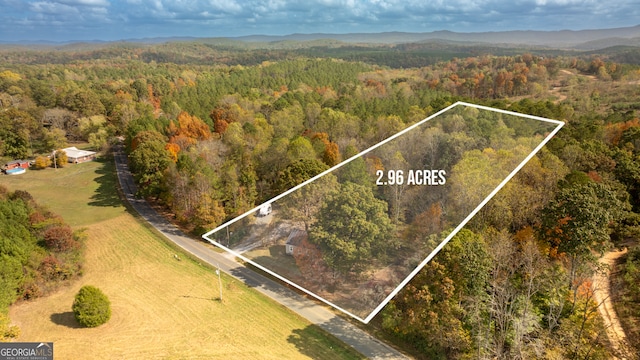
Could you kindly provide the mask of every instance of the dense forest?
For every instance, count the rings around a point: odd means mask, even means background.
[[[520,53],[498,55],[454,53],[428,55],[382,48],[367,48],[368,59],[360,52],[332,57],[315,48],[296,51],[269,51],[262,49],[238,49],[194,43],[178,43],[149,48],[124,45],[89,50],[59,51],[12,49],[0,51],[0,154],[5,160],[43,156],[70,143],[79,142],[108,153],[109,147],[124,138],[141,195],[167,208],[178,224],[199,235],[249,210],[297,184],[459,100],[565,121],[567,125],[391,302],[373,323],[387,337],[418,357],[458,359],[474,358],[607,359],[615,349],[610,345],[594,299],[593,274],[602,270],[597,259],[613,246],[629,247],[620,281],[625,284],[618,303],[624,304],[627,334],[637,334],[640,257],[637,250],[640,231],[640,68],[630,63],[615,62],[608,56]],[[442,210],[432,207],[418,211],[389,206],[388,216],[406,222],[404,237],[425,243],[430,230],[449,231],[431,220]],[[33,226],[27,217],[34,205],[9,193],[5,198],[27,216],[26,230]],[[443,147],[465,153],[466,138],[442,137]],[[463,162],[470,167],[490,156],[480,151]],[[631,354],[640,352],[639,340],[630,335]],[[16,298],[2,302],[7,306]]]
[[[357,156],[311,183],[290,193],[280,201],[269,202],[274,213],[268,215],[247,216],[229,226],[231,235],[222,228],[212,234],[216,241],[258,264],[277,273],[367,322],[372,318],[371,312],[451,233],[449,229],[461,223],[500,183],[559,124],[523,118],[518,116],[457,103],[438,117],[413,125],[411,129],[365,153]],[[286,179],[291,174],[306,174],[324,170],[309,160],[299,160],[282,175]],[[505,211],[504,206],[497,206],[479,215],[499,219]],[[295,264],[286,258],[264,255],[281,253],[286,242]],[[555,184],[563,173],[548,176],[547,184]],[[532,213],[525,209],[517,221],[525,221]],[[546,198],[544,194],[530,194],[542,200]],[[541,170],[532,166],[531,171]]]

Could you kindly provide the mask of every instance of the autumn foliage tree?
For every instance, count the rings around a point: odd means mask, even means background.
[[[66,252],[74,250],[78,248],[79,244],[74,237],[74,234],[70,226],[66,225],[54,225],[47,228],[44,232],[43,237],[47,247],[55,252]]]
[[[199,141],[206,140],[212,136],[208,125],[196,116],[193,116],[183,110],[177,117],[176,122],[172,121],[170,122],[167,130],[169,137],[169,142],[176,144],[183,150]]]
[[[487,249],[482,237],[467,230],[463,230],[455,236],[436,258],[430,262],[426,266],[389,304],[382,313],[382,328],[405,341],[410,341],[428,358],[459,358],[471,348],[473,334],[470,330],[469,324],[473,323],[473,313],[464,305],[468,305],[465,299],[481,300],[481,296],[486,290],[490,260]],[[477,306],[482,310],[483,304],[479,300]]]
[[[37,169],[44,169],[52,165],[52,163],[51,159],[45,156],[37,156],[34,162],[34,168]]]
[[[418,287],[411,283],[384,309],[382,327],[400,338],[413,344],[428,358],[455,358],[469,350],[471,343],[471,334],[465,329],[461,319],[464,312],[458,299],[456,285],[448,275],[445,267],[440,262],[433,260],[427,266],[417,277],[414,282],[422,285]]]
[[[339,148],[338,144],[329,140],[328,134],[323,132],[309,134],[315,149],[317,147],[316,151],[320,150],[319,151],[322,161],[330,167],[338,164],[342,159]]]
[[[178,160],[178,155],[181,149],[181,148],[178,144],[174,143],[169,143],[165,145],[165,149],[167,150],[170,155],[170,156],[174,163]]]
[[[227,128],[229,124],[238,120],[237,114],[232,111],[230,105],[223,105],[215,108],[211,111],[209,115],[212,120],[214,124],[214,131],[221,135],[225,133]]]
[[[559,190],[554,199],[543,209],[540,229],[540,236],[549,242],[552,252],[559,255],[566,254],[571,262],[571,272],[570,281],[572,284],[579,266],[584,262],[592,262],[597,259],[596,254],[604,252],[610,244],[610,226],[612,222],[620,217],[621,213],[626,207],[616,196],[614,192],[604,184],[588,181],[583,183],[573,183]]]
[[[54,165],[57,167],[63,167],[67,165],[68,163],[68,157],[65,151],[63,150],[56,150],[54,156]]]
[[[629,129],[634,128],[640,128],[640,119],[636,118],[624,122],[607,124],[604,128],[604,137],[607,142],[613,145],[618,146],[622,138],[624,133]]]
[[[440,203],[433,203],[423,212],[417,215],[405,231],[406,238],[412,242],[417,243],[423,243],[427,237],[431,235],[436,234],[442,231],[445,223],[443,216],[443,212]]]

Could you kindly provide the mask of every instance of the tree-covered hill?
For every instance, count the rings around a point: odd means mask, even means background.
[[[416,354],[438,358],[462,358],[479,355],[486,358],[606,358],[611,352],[592,298],[594,288],[589,279],[598,268],[596,258],[613,244],[634,246],[638,236],[637,214],[640,210],[640,130],[638,95],[639,67],[612,61],[611,57],[588,54],[508,50],[436,43],[372,46],[327,44],[285,49],[251,49],[192,42],[145,45],[109,44],[89,48],[36,50],[23,48],[0,51],[0,155],[4,161],[46,155],[70,142],[82,141],[103,152],[123,136],[141,195],[165,207],[177,222],[199,235],[251,209],[301,181],[361,151],[458,100],[462,100],[564,121],[568,124],[476,218],[374,321],[384,333]],[[49,253],[66,254],[65,247],[47,248],[40,225],[49,215],[33,223],[34,204],[13,193],[3,195],[8,218],[22,223],[5,235],[24,234],[5,251],[18,257],[5,265],[8,275],[31,263],[34,275],[25,279],[7,275],[6,305],[23,295]],[[485,165],[499,160],[489,138],[482,150],[472,151],[459,122],[453,122],[451,134],[430,133],[433,158],[463,159],[461,166]],[[402,237],[415,243],[428,242],[427,229],[448,230],[443,207],[434,206],[416,211],[394,203],[386,209]],[[387,191],[375,191],[376,200],[392,203]],[[361,163],[360,173],[375,170],[379,163]],[[33,255],[20,249],[36,249]]]
[[[385,37],[372,36],[368,41],[344,40],[329,38],[297,39],[276,39],[248,38],[244,39],[222,38],[203,38],[167,39],[87,43],[51,44],[0,44],[0,60],[9,63],[36,64],[67,64],[77,61],[100,60],[120,60],[135,59],[148,62],[197,65],[218,64],[252,66],[264,62],[304,57],[341,59],[397,68],[406,68],[428,66],[440,61],[484,55],[497,55],[511,56],[527,52],[540,56],[572,56],[584,58],[598,56],[620,63],[639,64],[637,38],[598,39],[581,45],[560,46],[537,44],[524,40],[518,43],[514,37],[505,36],[502,42],[486,39],[449,39],[445,37],[425,37],[412,42],[397,34],[399,41],[385,41]]]

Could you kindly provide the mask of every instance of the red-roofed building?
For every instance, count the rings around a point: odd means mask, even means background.
[[[30,162],[26,160],[15,160],[9,162],[5,164],[4,165],[2,169],[6,171],[7,170],[18,168],[28,169],[30,166]]]

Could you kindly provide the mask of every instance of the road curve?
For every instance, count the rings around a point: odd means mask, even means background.
[[[124,196],[134,209],[148,222],[166,237],[187,252],[239,280],[290,309],[349,345],[365,356],[371,359],[408,359],[406,356],[377,339],[330,311],[322,305],[303,297],[282,285],[265,277],[233,260],[208,248],[203,241],[193,239],[185,235],[182,231],[159,215],[144,199],[136,198],[135,194],[137,189],[132,175],[128,167],[128,160],[121,143],[114,148],[114,156],[118,177]]]

